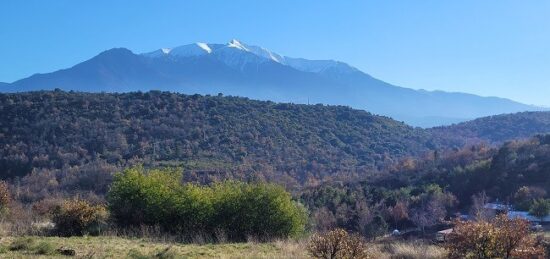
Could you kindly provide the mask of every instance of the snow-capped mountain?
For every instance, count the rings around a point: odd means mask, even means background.
[[[343,73],[358,70],[344,63],[330,60],[309,60],[301,58],[293,58],[280,55],[262,47],[244,44],[235,39],[226,44],[211,44],[198,42],[173,48],[162,48],[152,52],[141,54],[144,56],[152,58],[168,58],[177,59],[208,55],[213,56],[224,63],[232,67],[240,69],[245,65],[258,64],[268,62],[274,62],[294,68],[301,71],[308,72],[319,73],[331,68],[339,69]]]
[[[303,103],[318,103],[349,106],[392,117],[416,126],[432,126],[452,123],[483,116],[505,113],[541,109],[535,107],[500,98],[478,96],[467,94],[436,91],[419,91],[392,85],[377,79],[345,63],[331,60],[311,60],[283,56],[262,47],[249,45],[237,40],[232,40],[225,44],[197,43],[170,48],[162,48],[148,53],[136,54],[124,48],[111,49],[70,68],[46,74],[39,74],[8,84],[0,85],[4,92],[24,91],[60,88],[66,90],[97,92],[101,91],[116,92],[158,90],[176,91],[191,94],[214,94],[221,93],[273,101]]]

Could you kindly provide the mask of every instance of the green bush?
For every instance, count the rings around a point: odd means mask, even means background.
[[[106,223],[107,217],[107,212],[105,207],[100,205],[92,205],[86,201],[78,200],[63,201],[63,204],[56,208],[53,214],[52,220],[55,225],[55,231],[58,235],[65,236],[72,236],[76,235],[78,236],[87,234],[92,235],[96,235],[100,234],[101,230]]]
[[[251,184],[236,182],[225,182],[212,185],[213,195],[213,203],[215,214],[213,220],[214,225],[226,231],[228,238],[232,240],[245,240],[250,237],[265,239],[298,235],[303,232],[306,221],[305,210],[297,203],[293,202],[289,193],[285,191],[282,187],[270,184]]]
[[[542,221],[544,217],[548,216],[550,213],[550,199],[536,199],[538,200],[534,200],[531,206],[529,213],[534,216],[538,218]]]
[[[213,240],[222,233],[232,241],[244,241],[250,237],[265,239],[295,236],[303,232],[306,221],[305,209],[300,205],[292,201],[290,194],[281,187],[272,184],[254,183],[245,183],[230,181],[214,184],[210,186],[199,186],[192,184],[181,184],[181,175],[174,170],[167,169],[146,171],[140,167],[134,167],[126,170],[116,175],[107,197],[111,214],[116,223],[124,227],[138,227],[142,225],[159,226],[164,230],[190,238],[200,235],[205,235]]]

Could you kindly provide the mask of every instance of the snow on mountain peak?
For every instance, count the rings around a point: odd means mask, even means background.
[[[245,64],[258,63],[262,63],[268,61],[272,61],[284,65],[289,66],[295,69],[306,72],[320,73],[329,70],[333,72],[338,71],[342,73],[358,71],[356,69],[344,63],[330,60],[310,60],[299,58],[293,58],[282,56],[269,50],[259,46],[249,45],[242,42],[236,39],[233,39],[226,44],[214,44],[199,42],[172,48],[162,48],[153,52],[142,54],[153,58],[162,57],[167,57],[180,58],[193,57],[205,55],[215,55],[217,59],[233,67],[242,68]]]
[[[284,59],[283,57],[266,49],[262,47],[250,45],[248,45],[239,41],[235,39],[234,39],[229,42],[227,46],[232,48],[236,48],[244,51],[249,52],[261,57],[266,58],[279,63],[282,63]]]
[[[208,45],[207,43],[203,43],[200,42],[196,43],[197,45],[198,46],[204,50],[208,53],[210,54],[212,51],[212,50]]]
[[[249,49],[243,44],[237,40],[235,39],[234,39],[230,41],[227,46],[232,48],[236,48],[241,50],[249,52]]]
[[[189,57],[198,56],[211,53],[212,51],[208,44],[204,43],[193,43],[195,44],[190,44],[181,46],[174,48],[169,53],[173,56],[182,57]]]

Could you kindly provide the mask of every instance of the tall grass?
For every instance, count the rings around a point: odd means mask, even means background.
[[[393,242],[379,245],[377,251],[381,258],[402,259],[433,259],[446,258],[447,253],[445,249],[436,245],[430,244],[425,243],[421,241],[395,241]]]

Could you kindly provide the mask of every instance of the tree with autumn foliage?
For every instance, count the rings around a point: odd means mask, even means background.
[[[452,233],[448,236],[446,245],[450,258],[478,258],[482,259],[487,258],[545,258],[545,251],[543,247],[537,244],[535,240],[530,234],[528,221],[521,219],[511,219],[504,215],[500,215],[489,221],[477,221],[469,222],[457,221]]]

